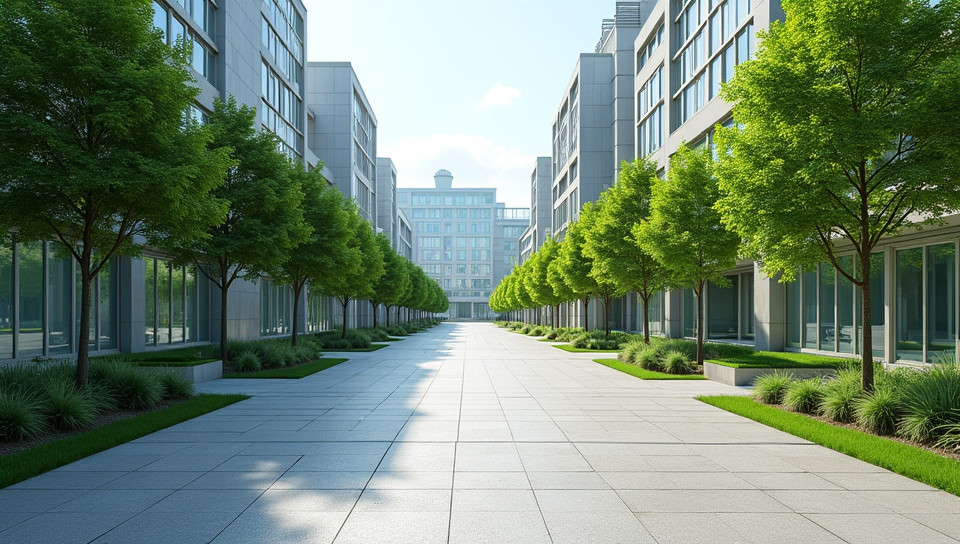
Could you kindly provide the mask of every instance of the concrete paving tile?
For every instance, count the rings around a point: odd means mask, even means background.
[[[171,490],[118,490],[96,489],[85,493],[50,510],[54,512],[75,512],[98,513],[102,512],[135,513],[145,510],[163,499],[170,494]]]
[[[737,532],[723,521],[720,514],[714,513],[639,513],[636,517],[658,544],[701,544],[742,543],[747,541]]]
[[[634,513],[706,513],[737,512],[789,512],[788,508],[764,492],[751,490],[622,490],[617,493]]]
[[[484,442],[470,443],[457,443],[456,452],[456,471],[523,471],[524,467],[515,444],[511,442],[497,443]]]
[[[298,544],[307,542],[321,544],[328,544],[332,542],[347,516],[348,512],[262,511],[246,511],[227,526],[212,542],[216,544],[260,544],[268,542],[272,544]]]
[[[125,512],[102,512],[95,516],[85,512],[49,512],[36,515],[0,532],[0,542],[22,544],[59,544],[88,543],[125,521],[132,515]]]
[[[960,541],[960,515],[956,514],[906,514],[907,517],[922,524],[927,527],[959,541]]]
[[[526,472],[533,489],[565,489],[569,490],[606,489],[611,489],[610,485],[596,472],[588,472],[549,471],[545,472]]]
[[[100,486],[101,489],[162,489],[175,490],[183,487],[206,473],[198,471],[194,472],[180,471],[172,472],[150,471],[138,471],[125,474]]]
[[[532,490],[473,489],[454,489],[452,507],[453,511],[466,512],[534,512],[540,510]]]
[[[336,539],[336,544],[367,544],[371,543],[422,544],[442,544],[447,542],[449,517],[449,512],[385,512],[353,511],[347,520]]]
[[[248,471],[257,472],[282,472],[288,469],[302,457],[300,456],[265,456],[243,455],[237,455],[225,461],[212,470],[217,471],[221,471],[244,472]]]
[[[383,456],[379,454],[336,454],[322,455],[309,454],[303,456],[288,469],[292,472],[307,471],[313,472],[322,471],[334,472],[345,471],[355,472],[368,471],[373,472],[381,462]]]
[[[37,513],[29,512],[20,512],[4,511],[0,513],[0,533],[5,530],[11,527],[29,519],[37,515]]]
[[[629,513],[582,512],[550,512],[544,511],[543,516],[553,544],[579,544],[587,542],[602,542],[608,544],[655,544],[655,540],[634,515]]]
[[[185,544],[210,542],[237,517],[237,513],[209,512],[144,512],[134,516],[93,541],[97,544],[116,543],[160,544],[174,542]]]
[[[58,468],[57,471],[84,471],[101,472],[134,471],[163,458],[166,454],[119,454],[111,451],[105,452],[88,457]]]
[[[885,491],[856,491],[855,494],[873,503],[881,504],[893,511],[903,514],[960,514],[960,497],[937,490],[927,490],[917,491],[907,490]]]
[[[248,510],[331,512],[348,512],[353,508],[361,494],[361,490],[332,490],[268,489],[250,506]]]
[[[930,544],[956,544],[957,540],[907,517],[896,514],[810,514],[806,517],[850,544],[901,544],[907,542]]]
[[[259,490],[245,490],[232,489],[228,490],[179,490],[171,493],[152,505],[148,512],[231,512],[239,514],[251,504],[263,493]]]
[[[48,489],[71,490],[85,490],[94,489],[124,476],[128,472],[122,471],[102,471],[98,472],[86,471],[51,471],[7,487],[6,489]]]
[[[757,489],[754,485],[734,474],[725,472],[712,473],[708,472],[685,473],[681,472],[601,472],[599,474],[611,488],[618,490],[642,489],[683,490],[697,490],[716,489],[720,490]]]
[[[410,471],[377,471],[367,485],[366,489],[440,489],[451,490],[453,485],[453,473],[445,472]]]
[[[395,443],[385,455],[378,470],[397,471],[442,471],[449,472],[453,470],[454,465],[455,443],[411,443]]]
[[[0,514],[17,513],[38,513],[47,511],[84,494],[85,490],[33,489],[22,489],[7,487],[0,490]]]
[[[459,471],[454,473],[453,489],[531,489],[531,485],[528,479],[528,474],[521,471],[503,472]]]
[[[445,489],[434,490],[415,489],[365,489],[354,508],[355,512],[369,511],[374,512],[450,512],[451,492]]]
[[[278,472],[219,472],[211,471],[200,476],[186,485],[184,489],[204,489],[223,490],[232,489],[236,490],[245,489],[256,489],[263,490],[268,488],[284,473]]]
[[[764,472],[760,473],[744,472],[739,472],[735,475],[760,489],[768,490],[841,490],[841,487],[831,482],[823,475],[804,472]]]
[[[746,513],[724,513],[718,514],[718,518],[742,537],[742,541],[760,544],[843,544],[843,540],[800,514]]]
[[[811,513],[888,513],[892,511],[878,501],[867,499],[854,492],[843,490],[768,490],[766,493],[795,512],[806,514]]]
[[[901,475],[889,472],[861,473],[823,473],[819,475],[824,479],[833,483],[840,487],[851,490],[899,491],[931,491],[936,489]]]
[[[454,511],[450,518],[450,544],[505,544],[509,543],[524,544],[549,544],[551,540],[543,519],[539,512],[468,512]]]
[[[612,490],[583,490],[565,489],[559,490],[535,489],[535,495],[541,512],[596,512],[629,514],[630,510],[616,492]]]

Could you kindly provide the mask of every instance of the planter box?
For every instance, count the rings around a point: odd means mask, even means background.
[[[798,379],[831,376],[835,374],[837,370],[829,368],[735,368],[704,361],[704,374],[708,379],[733,386],[751,386],[757,377],[771,372],[775,370],[784,370],[790,372]]]
[[[143,369],[154,372],[173,372],[179,374],[192,383],[199,383],[211,380],[222,378],[222,361],[214,361],[208,363],[192,366],[141,366]]]

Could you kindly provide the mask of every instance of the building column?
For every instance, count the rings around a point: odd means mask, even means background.
[[[669,290],[664,293],[664,333],[667,338],[683,338],[682,310],[682,290]]]
[[[145,350],[145,265],[143,259],[126,257],[118,257],[119,285],[119,330],[118,347],[121,352],[130,353],[141,352]]]
[[[779,283],[778,278],[770,278],[760,270],[760,264],[754,262],[754,285],[755,349],[759,351],[783,351],[786,346],[786,285]]]

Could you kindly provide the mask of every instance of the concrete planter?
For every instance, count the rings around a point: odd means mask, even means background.
[[[141,366],[140,368],[153,372],[163,373],[168,372],[173,372],[179,374],[192,383],[199,383],[211,380],[222,378],[222,361],[213,361],[211,362],[193,366],[170,366],[166,367],[160,366]]]
[[[708,379],[733,386],[751,386],[757,377],[779,369],[773,368],[735,368],[704,361],[704,374]],[[785,370],[791,373],[798,379],[831,376],[836,373],[835,369],[827,368],[786,368],[778,370]]]

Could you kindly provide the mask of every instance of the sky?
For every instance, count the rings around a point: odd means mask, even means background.
[[[433,187],[433,174],[441,168],[452,171],[455,187],[497,187],[498,200],[512,207],[530,207],[530,179],[537,156],[550,156],[552,122],[581,52],[593,52],[601,34],[601,21],[614,15],[615,0],[304,0],[307,10],[307,61],[351,61],[378,122],[378,157],[390,157],[398,168],[398,187]]]

